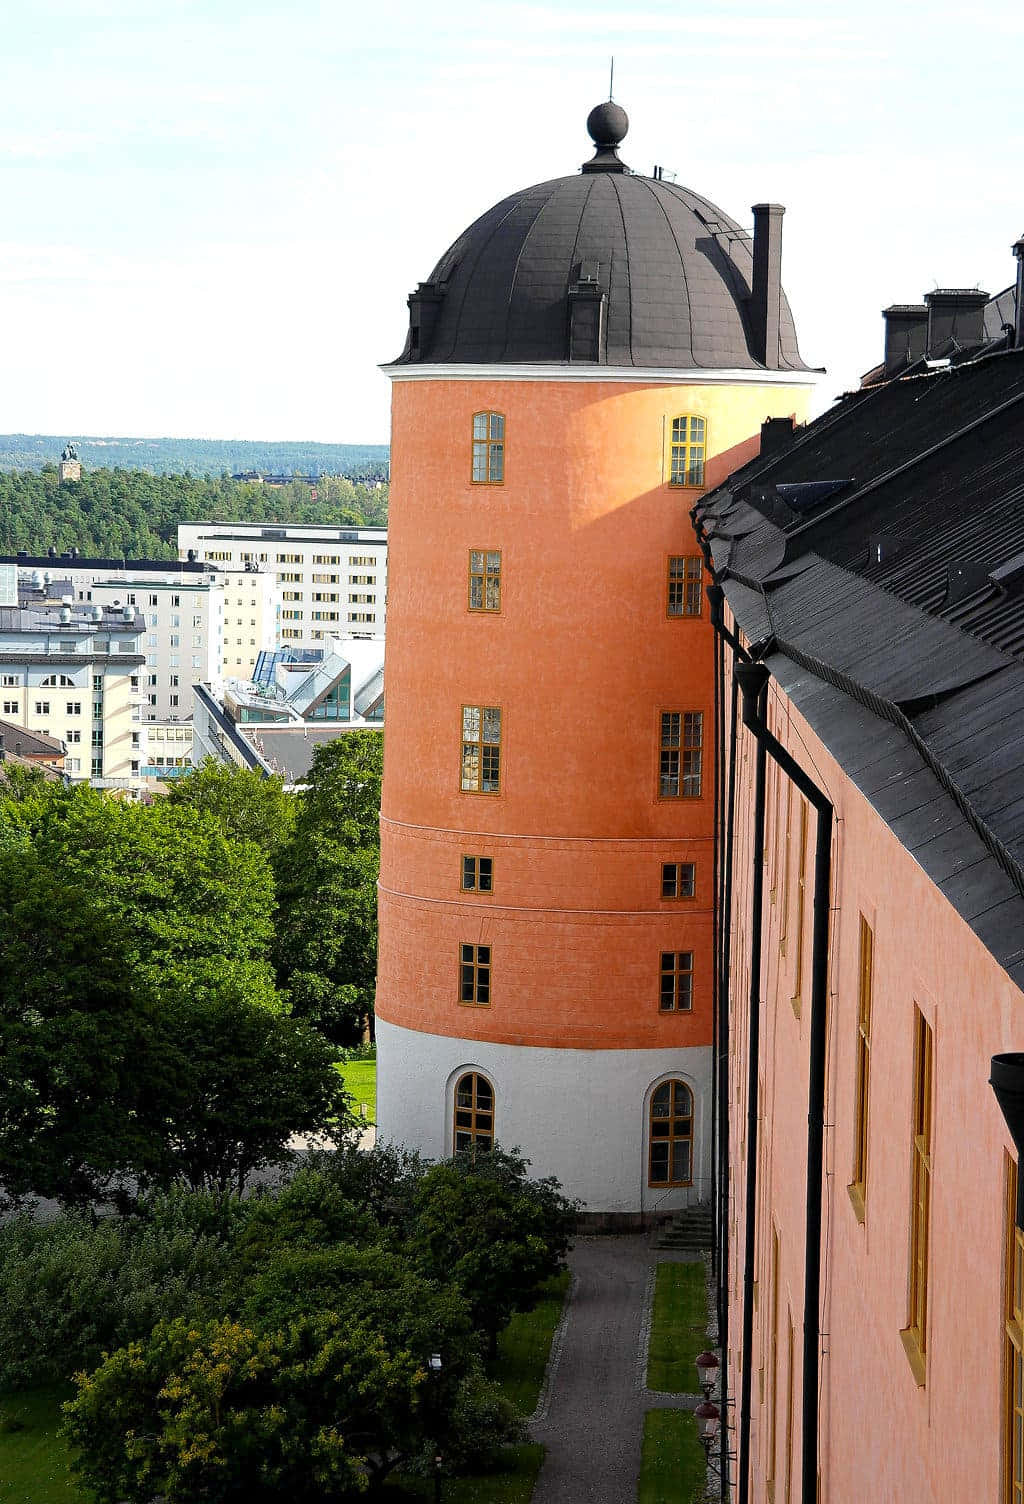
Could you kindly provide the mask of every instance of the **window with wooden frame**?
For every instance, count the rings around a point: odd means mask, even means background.
[[[863,1222],[866,1208],[866,1181],[868,1161],[868,1127],[873,948],[873,937],[871,929],[861,914],[859,937],[858,1012],[856,1049],[854,1116],[854,1149],[853,1178],[847,1189],[858,1220]]]
[[[914,1028],[915,1037],[914,1062],[909,1266],[908,1289],[908,1321],[901,1335],[917,1384],[924,1385],[926,1376],[931,1179],[932,1166],[931,1135],[933,1081],[933,1033],[919,1009],[915,1007]]]
[[[504,479],[505,437],[505,416],[495,412],[477,412],[472,417],[472,483],[477,484],[502,484]]]
[[[1024,1235],[1016,1224],[1018,1175],[1017,1163],[1007,1155],[1005,1181],[1005,1324],[1004,1328],[1003,1405],[1004,1409],[1002,1447],[1003,1461],[1003,1504],[1021,1504],[1024,1499]]]
[[[780,1254],[778,1230],[772,1221],[771,1280],[769,1344],[769,1397],[768,1420],[768,1446],[766,1484],[769,1498],[774,1498],[774,1490],[777,1442],[778,1372],[778,1339]]]
[[[702,612],[702,560],[699,554],[683,556],[670,556],[668,560],[667,599],[667,614],[670,618],[699,617]]]
[[[666,899],[692,899],[695,894],[695,863],[663,863],[661,870],[661,898]]]
[[[704,487],[706,440],[706,419],[695,415],[680,415],[672,419],[671,430],[669,483],[674,486]]]
[[[652,1094],[649,1113],[649,1185],[668,1187],[692,1184],[693,1097],[689,1087],[682,1080],[670,1080],[659,1085]]]
[[[463,855],[461,861],[461,887],[463,891],[491,892],[493,884],[493,859],[488,857]]]
[[[805,901],[806,897],[808,808],[807,802],[801,796],[798,826],[797,879],[796,890],[796,926],[794,940],[794,992],[790,1003],[797,1018],[801,1016],[802,1005],[803,961],[805,930]]]
[[[457,1153],[492,1150],[494,1141],[494,1093],[492,1085],[482,1074],[471,1072],[462,1076],[456,1084],[455,1095],[453,1133],[453,1152]]]
[[[491,949],[490,945],[460,944],[460,959],[459,1000],[461,1004],[476,1006],[490,1006]]]
[[[497,794],[500,790],[501,742],[502,716],[500,707],[488,706],[462,706],[462,719],[461,790],[469,792]]]
[[[691,1011],[693,991],[693,952],[661,952],[661,959],[659,1011]]]
[[[699,798],[702,792],[703,713],[699,711],[670,711],[661,713],[660,723],[659,772],[659,796],[663,798]]]
[[[475,612],[500,612],[501,572],[501,552],[494,550],[469,550],[469,579],[468,610]]]

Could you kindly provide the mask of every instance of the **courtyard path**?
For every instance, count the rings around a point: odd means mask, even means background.
[[[572,1276],[568,1307],[553,1347],[545,1389],[530,1428],[531,1438],[547,1448],[531,1504],[634,1504],[639,1473],[644,1411],[657,1408],[694,1409],[699,1396],[657,1394],[644,1388],[653,1268],[661,1261],[691,1261],[694,1256],[653,1250],[646,1235],[580,1237],[568,1260]]]

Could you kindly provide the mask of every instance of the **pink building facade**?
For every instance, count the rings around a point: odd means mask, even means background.
[[[1024,671],[1020,645],[1024,603],[1016,594],[1024,519],[1018,460],[1024,401],[1024,351],[878,387],[795,434],[788,449],[747,465],[695,509],[697,535],[724,594],[719,672],[724,731],[719,744],[720,898],[729,908],[719,955],[719,1052],[729,1056],[718,1122],[728,1147],[719,1190],[718,1264],[726,1369],[725,1497],[790,1504],[981,1499],[1018,1504],[1024,1494],[1024,1369],[1020,1352],[1024,1236],[1015,1228],[1017,1149],[989,1083],[993,1056],[1024,1049]],[[736,722],[728,718],[734,665],[747,656],[763,664],[764,698],[738,696]],[[833,819],[827,876],[815,869],[817,814],[797,782],[813,785]],[[827,965],[815,996],[815,889],[828,910]],[[765,744],[762,860],[756,863],[758,742]],[[807,1255],[810,1235],[821,1264],[816,1289]],[[820,1132],[821,1176],[813,1174],[815,1133]],[[824,1073],[817,1107],[813,1087],[816,1064]]]

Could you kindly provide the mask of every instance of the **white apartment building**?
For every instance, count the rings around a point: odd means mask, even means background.
[[[143,620],[136,608],[126,605],[116,609],[98,604],[47,601],[44,590],[20,583],[16,566],[0,564],[0,717],[64,742],[67,752],[63,769],[74,779],[138,794],[143,787],[140,715]]]
[[[257,571],[256,578],[271,574],[279,591],[280,611],[278,640],[281,646],[318,646],[339,635],[385,637],[387,570],[387,529],[310,525],[195,522],[178,524],[178,556],[230,571]],[[241,675],[239,666],[227,652],[225,674]],[[225,618],[225,637],[246,639],[245,632],[230,632]]]

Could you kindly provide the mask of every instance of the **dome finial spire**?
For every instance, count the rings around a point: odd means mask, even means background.
[[[593,158],[581,166],[584,173],[601,172],[611,172],[624,173],[629,169],[619,160],[617,148],[627,133],[629,124],[628,116],[623,108],[609,99],[591,110],[587,120],[587,129],[597,149]]]

